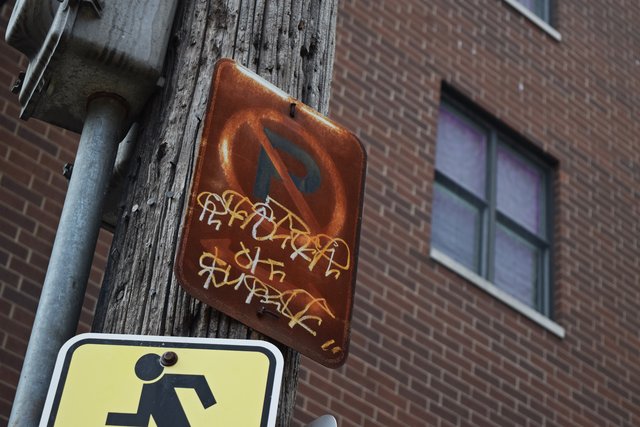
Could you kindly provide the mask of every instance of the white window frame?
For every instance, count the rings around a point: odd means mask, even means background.
[[[553,38],[558,41],[562,40],[561,34],[547,22],[516,0],[503,0],[503,1],[522,14],[536,25],[546,32]]]
[[[564,328],[554,321],[518,300],[447,255],[435,248],[431,247],[430,254],[430,258],[457,274],[461,276],[469,282],[492,296],[560,338],[564,338],[566,333]]]

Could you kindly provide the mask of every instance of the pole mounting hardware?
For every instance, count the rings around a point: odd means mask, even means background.
[[[63,175],[68,181],[71,178],[73,170],[73,163],[66,163],[63,167]]]
[[[59,0],[57,1],[64,4],[62,6],[65,11],[68,8],[70,3],[80,4],[80,5],[84,4],[88,4],[93,10],[97,18],[101,18],[103,9],[102,5],[99,0]]]
[[[160,359],[160,361],[161,365],[166,366],[172,366],[176,364],[178,360],[178,357],[176,353],[172,351],[168,351],[168,352],[163,353]]]
[[[20,72],[17,78],[11,88],[11,92],[15,94],[19,93],[22,87],[26,74],[23,70],[22,72]]]
[[[102,16],[102,12],[103,8],[101,2],[100,4],[100,0],[79,0],[79,1],[81,5],[85,4],[91,6],[97,18],[101,18]]]

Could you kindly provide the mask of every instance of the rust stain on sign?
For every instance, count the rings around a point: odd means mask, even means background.
[[[229,59],[222,59],[217,64],[175,269],[178,280],[189,294],[249,326],[293,348],[323,365],[334,368],[343,364],[347,356],[355,280],[358,240],[361,218],[366,156],[361,144],[354,135]]]

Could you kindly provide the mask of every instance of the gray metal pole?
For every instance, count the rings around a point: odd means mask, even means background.
[[[10,427],[31,427],[38,426],[58,351],[61,347],[76,331],[100,226],[104,197],[112,172],[118,142],[122,135],[127,110],[122,100],[114,96],[105,95],[94,98],[89,102],[74,166],[58,228],[42,292],[9,421]]]

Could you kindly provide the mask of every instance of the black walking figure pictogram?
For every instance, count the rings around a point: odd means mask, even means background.
[[[135,372],[138,378],[144,381],[154,381],[143,385],[138,408],[136,413],[119,413],[111,412],[107,414],[106,426],[128,426],[147,427],[152,416],[158,427],[190,427],[190,424],[176,392],[175,388],[189,388],[195,390],[204,408],[208,408],[214,405],[216,401],[204,375],[168,374],[162,375],[164,367],[160,362],[160,356],[152,353],[144,355],[137,360],[135,367]]]

